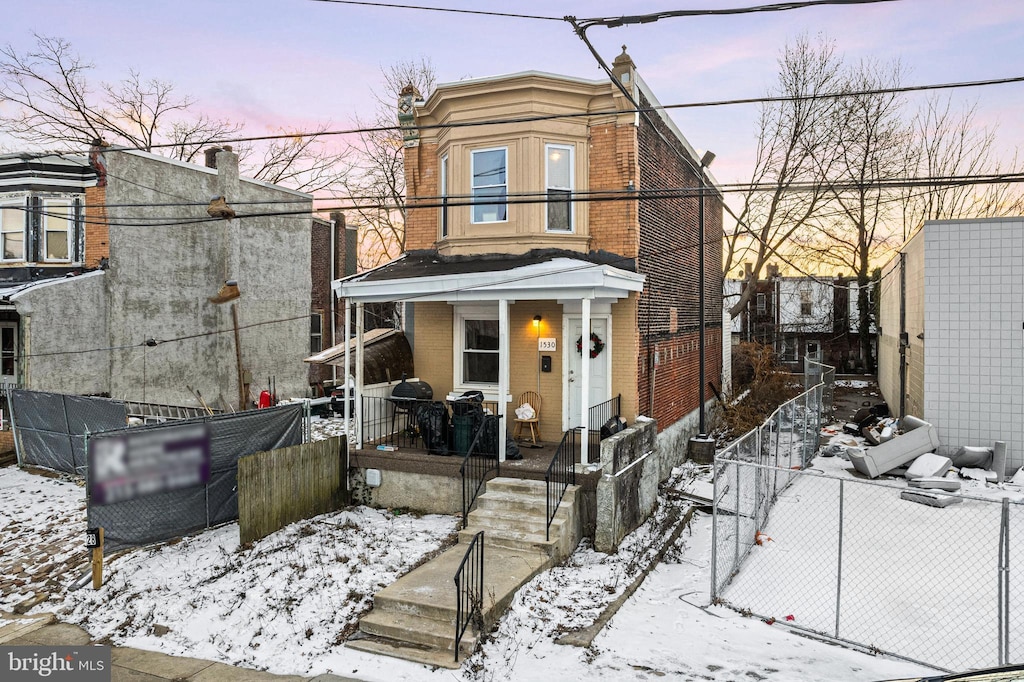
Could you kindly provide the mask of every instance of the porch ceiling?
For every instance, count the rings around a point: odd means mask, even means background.
[[[376,270],[333,282],[333,289],[339,297],[359,302],[377,302],[405,300],[450,302],[507,300],[598,299],[613,301],[627,296],[631,292],[642,291],[645,279],[644,275],[611,265],[608,261],[631,264],[628,260],[602,256],[594,261],[560,252],[556,254],[480,258],[446,261],[436,254],[407,256]]]

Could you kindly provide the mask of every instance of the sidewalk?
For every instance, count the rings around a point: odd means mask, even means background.
[[[175,681],[204,682],[359,682],[351,678],[327,674],[311,678],[279,675],[193,658],[171,656],[166,654],[131,648],[112,646],[111,650],[112,682],[152,682]],[[52,614],[21,616],[0,612],[0,646],[31,646],[36,645],[83,646],[91,643],[91,638],[83,629],[75,625],[58,622]]]

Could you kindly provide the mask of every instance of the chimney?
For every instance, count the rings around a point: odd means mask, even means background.
[[[220,147],[211,147],[204,150],[205,160],[205,165],[206,167],[215,169],[217,167],[216,158],[217,153],[224,150]]]
[[[749,280],[752,274],[752,264],[749,262],[744,262],[744,278]]]

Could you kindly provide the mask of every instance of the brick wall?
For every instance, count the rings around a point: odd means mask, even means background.
[[[331,298],[332,294],[330,284],[332,278],[331,265],[331,223],[314,217],[311,232],[311,313],[322,313],[322,348],[327,348],[335,344],[331,335]],[[311,385],[332,377],[332,368],[327,365],[309,364],[309,381]]]
[[[106,186],[94,186],[85,189],[85,223],[84,227],[85,233],[84,266],[89,269],[99,267],[101,258],[109,258],[109,228],[107,224],[106,201]]]
[[[640,346],[637,363],[640,412],[657,419],[661,430],[698,407],[699,279],[698,275],[699,205],[696,196],[640,201],[638,206],[640,228],[638,268],[648,279],[639,303],[637,319],[640,334]],[[722,273],[721,269],[722,211],[718,196],[710,195],[705,198],[705,377],[717,385],[721,377]],[[653,120],[675,150],[659,137],[655,128],[642,119],[638,131],[640,190],[658,188],[699,187],[698,176],[676,152],[687,155],[686,151],[659,117],[654,115]],[[660,361],[655,374],[651,371],[656,352]],[[651,408],[653,382],[653,415]],[[643,99],[641,106],[650,105]]]
[[[439,208],[415,209],[416,201],[412,198],[417,196],[434,197],[439,194],[438,179],[438,164],[437,145],[433,143],[422,143],[418,146],[405,149],[405,169],[407,194],[408,199],[405,225],[406,235],[405,250],[429,249],[433,248],[437,240],[439,228]],[[427,199],[424,203],[436,203],[436,199]]]
[[[631,180],[636,184],[639,180],[636,150],[636,130],[635,126],[610,123],[592,126],[590,130],[589,190],[606,190],[620,192],[626,188]],[[637,201],[593,201],[589,207],[590,250],[604,250],[635,259],[639,247],[637,226],[638,216]]]

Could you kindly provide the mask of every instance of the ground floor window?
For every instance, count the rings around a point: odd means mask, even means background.
[[[465,386],[497,386],[499,374],[499,327],[496,308],[486,306],[457,308],[455,333],[457,358],[456,363],[457,372],[456,383]]]

